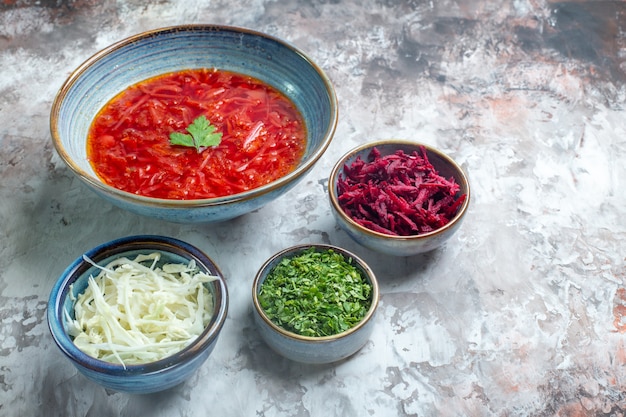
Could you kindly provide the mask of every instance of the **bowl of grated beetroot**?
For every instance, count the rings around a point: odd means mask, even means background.
[[[358,146],[341,157],[332,169],[329,179],[329,196],[332,212],[339,226],[356,242],[372,250],[394,256],[410,256],[431,251],[443,245],[458,230],[467,211],[470,200],[470,187],[468,179],[462,168],[448,155],[430,146],[412,141],[392,139],[373,142]]]

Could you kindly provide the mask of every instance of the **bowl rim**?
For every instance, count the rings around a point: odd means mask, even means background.
[[[259,269],[253,281],[252,290],[252,297],[253,307],[265,324],[266,324],[274,331],[284,337],[295,341],[311,343],[327,343],[342,339],[356,332],[367,325],[373,319],[379,303],[380,293],[379,285],[375,274],[366,262],[352,252],[337,246],[331,244],[315,243],[308,244],[300,244],[288,247],[279,251],[266,260]],[[262,284],[261,280],[266,273],[271,263],[277,259],[283,257],[294,256],[310,248],[314,248],[317,250],[332,250],[339,253],[345,257],[350,258],[363,270],[372,287],[372,301],[366,315],[354,326],[342,332],[333,335],[316,337],[300,335],[285,329],[274,323],[265,313],[258,299],[258,292]]]
[[[453,227],[463,218],[469,206],[471,198],[471,193],[470,184],[467,175],[461,167],[455,160],[445,153],[437,148],[427,144],[420,142],[402,139],[383,139],[359,145],[346,153],[336,162],[331,171],[328,182],[328,193],[330,202],[335,213],[339,215],[342,220],[361,233],[375,239],[382,240],[391,240],[399,242],[413,242],[426,239],[440,234]],[[461,179],[463,184],[467,190],[465,201],[462,203],[454,217],[445,225],[435,230],[417,235],[403,236],[385,234],[367,228],[357,223],[346,214],[339,203],[336,187],[338,176],[342,171],[347,160],[353,157],[357,154],[366,150],[389,145],[396,145],[404,147],[409,147],[418,149],[423,146],[429,153],[434,153],[440,158],[444,160],[457,172]]]
[[[93,54],[72,71],[56,94],[51,107],[49,126],[54,148],[67,166],[85,182],[100,192],[113,195],[118,199],[131,203],[138,203],[150,207],[181,209],[215,207],[251,200],[277,190],[301,177],[312,168],[328,148],[336,130],[338,121],[338,102],[335,89],[330,79],[322,68],[300,49],[284,39],[259,31],[237,26],[213,24],[182,24],[143,31],[117,41]],[[64,148],[58,129],[60,110],[67,94],[82,75],[101,59],[125,47],[146,39],[174,32],[193,32],[195,31],[240,33],[262,38],[287,48],[313,68],[323,83],[330,102],[330,120],[319,147],[292,172],[265,185],[240,193],[213,198],[181,200],[149,197],[127,192],[104,183],[95,175],[91,175],[76,164]]]
[[[95,372],[118,376],[143,375],[161,372],[182,366],[195,358],[216,340],[227,318],[229,300],[227,287],[222,272],[209,256],[195,246],[175,238],[157,235],[135,235],[114,239],[98,245],[80,255],[61,273],[51,289],[47,307],[47,319],[49,331],[61,352],[77,365]],[[65,301],[70,287],[86,270],[79,273],[82,266],[92,265],[84,260],[85,256],[97,262],[98,257],[108,258],[121,255],[130,251],[144,249],[147,245],[152,245],[149,250],[154,251],[169,252],[196,262],[201,269],[208,269],[219,278],[214,281],[220,298],[214,305],[215,312],[210,323],[197,338],[184,348],[171,355],[156,361],[139,364],[130,364],[124,365],[101,360],[89,355],[78,348],[67,333],[63,314]]]

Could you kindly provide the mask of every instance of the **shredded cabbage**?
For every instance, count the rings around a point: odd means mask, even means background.
[[[162,254],[157,252],[145,255],[139,255],[133,260],[123,257],[117,259],[102,267],[84,255],[84,259],[101,270],[96,277],[90,276],[86,290],[75,298],[70,291],[74,306],[74,319],[66,312],[68,331],[75,344],[80,350],[93,357],[108,362],[122,364],[125,368],[127,364],[142,364],[162,359],[183,349],[200,335],[211,319],[213,308],[213,297],[204,284],[217,279],[217,277],[201,272],[193,260],[186,264],[165,264],[161,267],[156,266]]]

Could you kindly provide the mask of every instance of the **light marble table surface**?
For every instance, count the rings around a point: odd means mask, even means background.
[[[129,0],[0,1],[0,416],[58,416],[312,416],[620,416],[626,413],[626,288],[624,266],[626,238],[626,110],[626,3],[619,1],[469,0],[167,0],[151,1]],[[144,30],[185,23],[213,23],[246,27],[280,37],[306,52],[332,78],[341,107],[335,140],[311,173],[291,192],[254,213],[217,225],[182,225],[162,222],[124,212],[99,199],[72,176],[53,149],[49,131],[49,108],[64,79],[84,60],[109,44]],[[106,391],[79,375],[54,345],[46,324],[45,308],[51,286],[66,266],[87,249],[116,237],[146,233],[176,237],[202,248],[224,271],[231,296],[226,326],[211,357],[189,381],[166,392],[142,397]],[[410,258],[389,258],[357,246],[334,223],[326,196],[328,173],[337,158],[357,144],[384,138],[404,138],[432,144],[455,158],[467,172],[474,197],[462,228],[443,249]],[[258,268],[272,254],[288,246],[311,242],[331,243],[353,251],[373,266],[381,285],[381,304],[372,338],[356,356],[334,365],[312,366],[293,363],[274,354],[260,339],[251,319],[251,282]]]

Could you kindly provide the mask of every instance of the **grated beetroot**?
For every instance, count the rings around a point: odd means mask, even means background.
[[[337,188],[339,204],[347,215],[354,221],[371,230],[389,235],[408,236],[417,235],[433,231],[447,224],[452,219],[467,196],[463,194],[459,196],[460,187],[453,178],[447,179],[441,176],[428,159],[425,147],[421,147],[421,154],[415,151],[408,155],[400,149],[393,154],[382,156],[376,147],[368,155],[367,162],[358,157],[349,165],[344,165],[343,172],[339,174]]]

